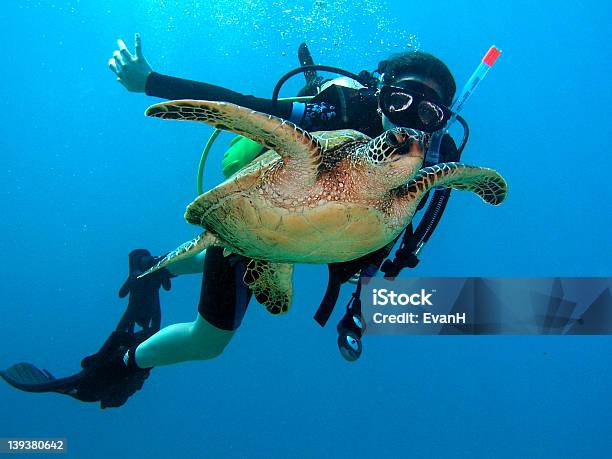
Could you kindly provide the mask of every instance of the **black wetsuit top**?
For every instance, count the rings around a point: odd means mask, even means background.
[[[221,101],[232,103],[289,120],[308,131],[347,129],[354,129],[374,138],[383,133],[382,119],[377,112],[377,100],[372,91],[367,89],[359,90],[333,85],[323,91],[306,103],[279,101],[275,108],[271,100],[238,93],[215,85],[172,77],[153,72],[148,78],[145,91],[147,95],[173,100],[186,99]],[[219,328],[227,330],[235,330],[241,324],[251,293],[241,279],[247,266],[242,257],[223,257],[221,248],[212,248],[207,250],[204,263],[204,272],[199,309],[200,314],[210,323]],[[356,272],[363,267],[373,263],[378,264],[385,258],[389,248],[385,248],[356,260],[347,263],[347,270]],[[440,157],[449,160],[454,160],[456,153],[456,147],[450,136],[445,136],[442,143]]]
[[[377,104],[375,96],[366,90],[360,91],[332,85],[307,103],[298,103],[283,101],[279,101],[275,109],[271,99],[260,98],[249,95],[245,95],[217,86],[163,75],[153,72],[148,78],[146,86],[146,94],[171,100],[188,99],[222,101],[229,102],[255,110],[289,120],[306,130],[321,130],[354,129],[364,133],[371,137],[375,137],[383,132],[381,118],[376,112]]]

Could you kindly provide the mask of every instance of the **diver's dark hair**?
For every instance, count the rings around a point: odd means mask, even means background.
[[[443,102],[447,105],[451,104],[456,91],[456,83],[449,69],[441,60],[430,54],[419,51],[413,51],[394,54],[387,59],[380,62],[377,69],[380,74],[384,74],[383,83],[392,84],[394,80],[407,74],[411,74],[432,80],[439,84],[444,93],[442,94]]]

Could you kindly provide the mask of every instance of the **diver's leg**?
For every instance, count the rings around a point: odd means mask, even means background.
[[[192,360],[205,360],[214,358],[221,354],[242,322],[251,294],[242,279],[246,268],[247,260],[241,257],[223,257],[223,249],[219,247],[208,248],[204,264],[204,271],[198,317],[191,323],[176,324],[165,328],[137,347],[135,355],[136,363],[140,368],[165,365]]]
[[[199,315],[194,322],[173,324],[163,329],[137,347],[135,355],[137,365],[141,368],[155,367],[193,360],[205,360],[214,358],[221,354],[226,345],[230,342],[234,332],[220,329],[210,324]]]
[[[204,261],[206,250],[203,250],[195,256],[181,260],[171,264],[166,267],[172,275],[178,276],[188,274],[197,274],[202,273]]]

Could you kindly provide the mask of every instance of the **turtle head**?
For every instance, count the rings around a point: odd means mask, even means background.
[[[384,184],[386,189],[392,189],[403,184],[417,173],[423,162],[424,156],[429,144],[430,135],[422,131],[408,128],[398,127],[386,131],[368,143],[365,152],[371,171],[380,182]]]

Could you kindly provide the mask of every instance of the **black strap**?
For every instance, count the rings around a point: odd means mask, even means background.
[[[346,267],[340,263],[328,264],[328,285],[322,301],[314,316],[315,321],[324,328],[331,315],[338,299],[342,283],[346,282],[351,276],[347,272]]]
[[[347,262],[328,264],[329,276],[327,289],[323,299],[314,316],[315,321],[324,327],[330,317],[337,302],[342,284],[346,282],[359,272],[364,273],[368,276],[373,276],[380,266],[385,258],[387,258],[396,241],[393,242],[382,248],[363,257]]]
[[[356,313],[361,317],[361,301],[360,297],[362,288],[362,277],[360,276],[356,286],[355,292],[353,292],[351,300],[347,306],[347,312],[350,311]]]
[[[387,278],[395,278],[403,268],[408,267],[413,268],[417,266],[419,262],[418,258],[415,254],[418,242],[414,232],[412,222],[404,231],[401,243],[394,256],[393,260],[387,260],[381,265],[381,270]]]

